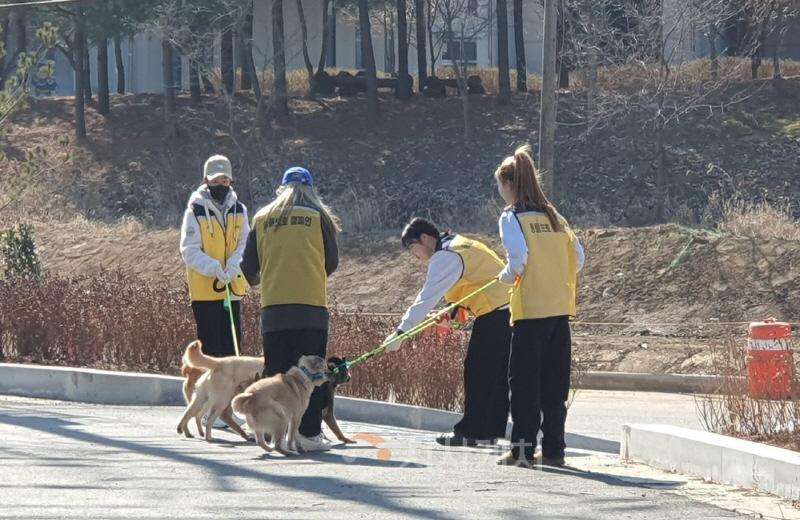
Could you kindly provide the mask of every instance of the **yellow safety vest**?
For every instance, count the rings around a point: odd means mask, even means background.
[[[511,289],[511,321],[559,316],[576,316],[576,294],[577,262],[575,250],[575,236],[565,219],[558,217],[564,231],[554,231],[546,214],[530,211],[515,213],[527,243],[528,255],[526,265],[520,281]]]
[[[499,256],[486,245],[478,241],[470,239],[460,235],[456,235],[451,238],[444,238],[442,245],[442,249],[454,252],[461,257],[463,267],[462,276],[458,281],[445,295],[445,300],[449,303],[455,302],[468,295],[497,277],[504,265]],[[481,316],[509,304],[509,298],[508,289],[499,284],[495,284],[460,305],[477,317]]]
[[[219,261],[224,268],[226,263],[235,250],[241,239],[241,232],[244,222],[244,211],[241,203],[237,203],[226,211],[226,225],[224,230],[216,215],[207,215],[201,204],[194,204],[193,210],[199,225],[203,253]],[[216,301],[225,299],[225,285],[213,277],[205,276],[187,266],[187,275],[190,297],[191,301]],[[233,295],[242,297],[247,293],[248,284],[240,272],[237,277],[230,285]]]
[[[253,227],[256,231],[261,278],[261,308],[276,305],[297,304],[323,307],[327,306],[327,275],[325,269],[325,256],[320,213],[317,209],[301,206],[293,206],[279,226],[278,221],[280,217],[276,211],[271,214],[261,211],[254,218]]]

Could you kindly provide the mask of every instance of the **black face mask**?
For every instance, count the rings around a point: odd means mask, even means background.
[[[230,186],[218,185],[213,186],[209,186],[209,190],[211,195],[213,199],[219,203],[223,203],[226,197],[230,190]]]

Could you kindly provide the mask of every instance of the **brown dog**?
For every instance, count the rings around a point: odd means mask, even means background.
[[[230,404],[232,398],[244,388],[260,378],[264,365],[264,358],[247,356],[216,358],[202,354],[200,341],[194,341],[187,347],[182,360],[188,376],[183,385],[184,396],[187,400],[187,407],[177,427],[178,434],[182,433],[187,437],[192,437],[187,426],[189,419],[194,417],[200,434],[208,441],[212,440],[211,427],[206,427],[204,434],[200,420],[203,415],[207,415],[207,425],[211,425],[219,417],[237,433],[245,439],[250,439],[233,419]],[[199,377],[197,370],[201,370]]]
[[[297,455],[297,431],[302,417],[308,405],[311,394],[315,387],[334,380],[325,360],[317,356],[301,356],[297,365],[284,374],[280,374],[260,380],[252,384],[242,393],[236,396],[231,403],[233,410],[245,416],[250,430],[254,432],[258,444],[267,452],[275,450],[285,455]],[[264,434],[269,435],[274,447],[268,446]]]

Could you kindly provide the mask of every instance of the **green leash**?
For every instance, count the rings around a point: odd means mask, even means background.
[[[408,339],[422,332],[429,327],[437,323],[441,318],[466,301],[497,283],[500,280],[494,279],[493,280],[459,300],[444,308],[431,317],[416,326],[393,339],[392,341],[400,340],[401,341]],[[348,370],[352,367],[362,363],[384,352],[388,344],[385,343],[372,350],[351,361],[348,361],[333,369],[334,374],[338,373],[341,369]]]
[[[223,304],[224,309],[228,311],[230,321],[231,331],[236,356],[239,357],[240,355],[238,340],[236,332],[235,322],[233,312],[231,301],[231,295],[229,287],[229,284],[226,283],[225,287],[226,293],[225,298]]]

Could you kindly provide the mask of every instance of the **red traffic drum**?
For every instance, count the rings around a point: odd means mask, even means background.
[[[791,399],[794,376],[794,366],[791,340],[792,332],[790,324],[769,319],[764,321],[750,323],[747,359],[748,392],[751,398],[772,399]]]

